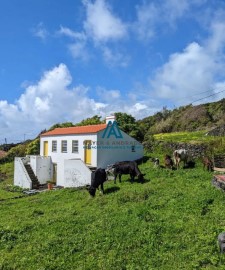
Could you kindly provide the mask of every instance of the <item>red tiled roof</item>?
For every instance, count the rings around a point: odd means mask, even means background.
[[[81,134],[83,134],[96,133],[106,128],[106,124],[100,124],[96,125],[80,126],[72,127],[60,128],[56,128],[53,130],[46,132],[40,135],[42,136],[46,136],[63,135]]]

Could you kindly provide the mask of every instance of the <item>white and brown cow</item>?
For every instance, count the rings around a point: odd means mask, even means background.
[[[175,150],[173,153],[174,162],[177,169],[180,167],[181,160],[183,162],[183,166],[184,168],[187,164],[188,160],[188,151],[185,149],[177,149],[179,150]]]

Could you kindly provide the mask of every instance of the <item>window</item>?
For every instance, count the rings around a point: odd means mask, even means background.
[[[61,143],[61,152],[63,153],[67,153],[67,141],[66,140],[62,140]]]
[[[55,141],[52,141],[52,152],[57,152],[57,141],[53,140]]]
[[[131,151],[134,152],[136,152],[135,145],[132,145],[131,147]]]
[[[78,140],[73,140],[72,143],[72,153],[78,153]]]

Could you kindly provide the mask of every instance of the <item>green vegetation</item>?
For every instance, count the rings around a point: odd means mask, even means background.
[[[210,136],[206,135],[206,131],[187,132],[187,131],[185,132],[181,132],[165,133],[155,134],[154,137],[157,140],[163,141],[178,142],[197,143],[209,143],[216,140],[221,140],[221,138],[219,137]]]
[[[225,99],[219,100],[221,101],[211,103],[203,104],[196,106],[191,105],[185,106],[180,107],[173,110],[169,110],[165,107],[159,112],[158,112],[152,116],[150,116],[138,121],[142,125],[143,131],[148,132],[152,134],[173,132],[184,131],[209,130],[217,126],[225,125]]]
[[[188,269],[224,269],[225,255],[219,253],[217,242],[217,236],[220,232],[225,231],[225,219],[224,212],[225,194],[211,185],[212,173],[204,172],[200,163],[193,169],[183,169],[172,171],[163,168],[153,169],[153,163],[149,160],[139,166],[146,179],[144,185],[137,182],[131,184],[128,176],[123,176],[121,184],[114,185],[112,180],[105,183],[105,195],[101,195],[98,191],[95,198],[91,198],[86,190],[66,189],[42,192],[36,195],[19,197],[17,192],[4,190],[12,182],[12,163],[0,165],[0,171],[6,173],[7,178],[0,182],[0,251],[0,269],[32,270],[43,269],[65,270],[70,269]]]

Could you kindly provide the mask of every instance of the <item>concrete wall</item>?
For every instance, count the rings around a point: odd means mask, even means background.
[[[107,165],[112,164],[118,161],[130,161],[139,159],[143,157],[143,148],[142,144],[122,131],[121,132],[122,138],[116,138],[115,136],[111,136],[108,138],[102,138],[103,134],[104,131],[100,131],[98,134],[98,142],[97,149],[98,147],[97,160],[98,168],[106,168]],[[134,148],[131,147],[134,146]]]
[[[25,167],[24,168],[24,163],[28,162],[26,157],[24,158],[16,157],[14,160],[14,185],[19,186],[23,188],[31,189],[32,187],[32,183],[28,174]]]
[[[30,165],[34,172],[34,173],[37,177],[40,184],[45,184],[48,180],[52,180],[53,174],[53,166],[52,162],[51,157],[32,156],[30,156]]]
[[[64,163],[64,187],[79,187],[89,185],[91,184],[91,171],[84,163],[84,162],[78,159],[79,160],[65,160]]]

